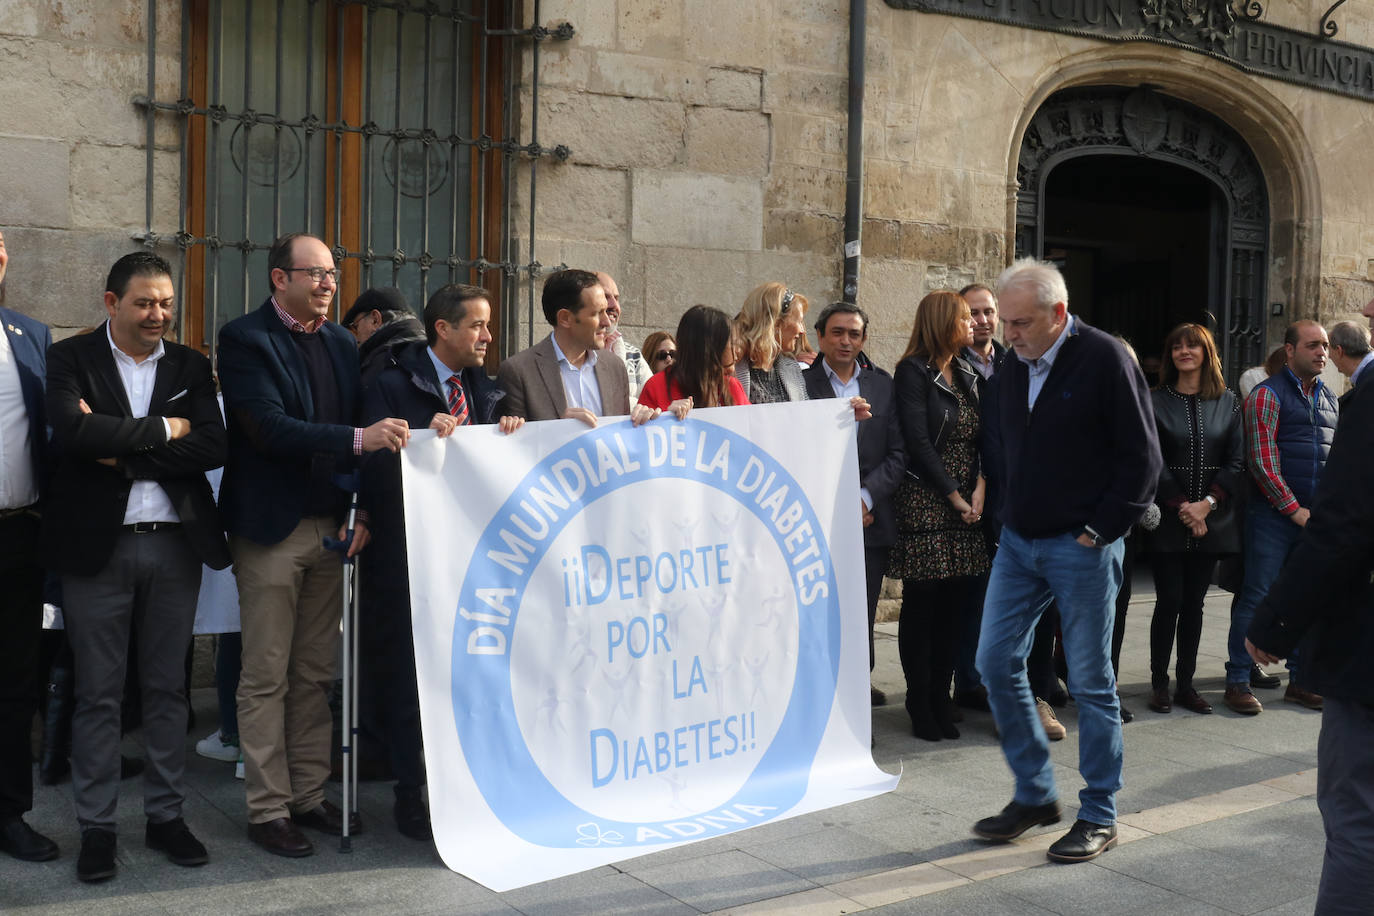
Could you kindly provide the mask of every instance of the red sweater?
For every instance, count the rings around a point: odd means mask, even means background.
[[[638,398],[638,404],[661,410],[667,410],[672,402],[684,397],[676,382],[669,382],[665,370],[654,375],[645,385]],[[739,381],[732,376],[728,376],[727,381],[732,403],[730,406],[742,406],[750,403]]]

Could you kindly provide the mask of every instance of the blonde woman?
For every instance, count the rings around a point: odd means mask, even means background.
[[[749,293],[735,321],[743,348],[735,364],[735,374],[752,405],[808,400],[801,366],[791,352],[804,330],[804,315],[809,304],[807,298],[781,283],[772,282],[758,286]]]

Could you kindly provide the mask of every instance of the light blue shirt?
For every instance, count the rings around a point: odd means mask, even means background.
[[[1069,314],[1057,340],[1037,359],[1026,359],[1018,354],[1018,358],[1028,366],[1028,409],[1032,409],[1063,344],[1074,332],[1075,318]]]
[[[439,390],[447,406],[452,391],[448,383],[451,377],[459,374],[447,366],[437,355],[432,348],[427,348],[427,352],[434,367],[439,384]],[[472,422],[472,407],[469,400],[467,404],[469,418],[468,423]],[[465,401],[468,396],[464,388]]]
[[[573,367],[557,342],[556,336],[551,333],[550,340],[555,353],[565,393],[568,408],[580,407],[588,410],[597,417],[603,416],[601,393],[594,371],[597,359],[597,351],[589,350],[581,367]]]
[[[1352,373],[1350,377],[1350,382],[1353,389],[1359,377],[1370,363],[1374,361],[1374,349],[1363,357],[1360,363]]]
[[[850,379],[847,383],[842,381],[834,371],[826,359],[822,357],[822,367],[829,381],[836,398],[847,400],[851,398],[860,396],[859,378],[862,371],[861,366],[855,361]],[[873,500],[867,488],[861,486],[860,491],[861,500],[867,509],[871,510],[873,506]]]

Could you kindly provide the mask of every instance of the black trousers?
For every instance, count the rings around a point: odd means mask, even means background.
[[[1153,554],[1153,568],[1157,599],[1151,624],[1151,651],[1150,662],[1152,686],[1156,688],[1167,687],[1169,683],[1168,669],[1176,635],[1177,641],[1176,690],[1187,690],[1192,686],[1201,634],[1204,598],[1218,560],[1218,554],[1182,551]]]
[[[0,821],[20,816],[32,808],[33,792],[32,780],[33,768],[30,737],[37,696],[37,676],[42,625],[43,572],[38,563],[37,550],[39,523],[36,515],[21,514],[0,519],[0,633],[4,634],[0,642]]]
[[[884,573],[887,567],[891,547],[865,547],[865,572],[868,620],[868,635],[870,671],[875,667],[875,657],[873,629],[875,624],[877,606],[880,595]]]
[[[938,580],[904,580],[902,605],[898,631],[899,655],[907,686],[907,702],[909,709],[914,702],[929,701],[929,697],[948,697],[953,672],[955,647],[963,618],[968,614],[977,591],[978,577],[958,577]]]
[[[375,565],[362,567],[363,587],[360,604],[359,640],[361,645],[359,680],[360,717],[366,730],[382,743],[397,783],[395,789],[397,796],[416,795],[426,780],[408,586],[403,584],[391,589],[382,588],[378,578],[384,574]]]

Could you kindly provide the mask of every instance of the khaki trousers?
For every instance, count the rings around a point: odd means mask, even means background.
[[[323,787],[330,773],[332,722],[328,699],[336,671],[342,594],[341,555],[323,549],[323,538],[337,535],[337,527],[330,517],[304,518],[292,533],[280,543],[266,547],[236,535],[229,538],[241,608],[242,668],[237,694],[240,744],[244,759],[247,803],[250,823],[262,823],[317,807],[324,799]]]

